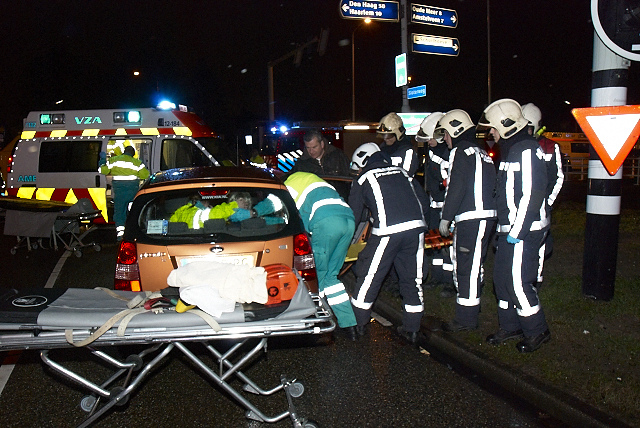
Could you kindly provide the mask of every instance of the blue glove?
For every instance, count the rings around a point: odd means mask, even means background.
[[[260,202],[256,204],[253,208],[258,216],[264,216],[270,214],[272,214],[275,210],[275,208],[272,202],[272,201],[267,198]]]
[[[106,156],[107,156],[106,152],[100,152],[99,157],[98,166],[100,167],[106,164]]]
[[[250,210],[239,208],[235,209],[234,210],[234,214],[231,215],[228,219],[233,222],[240,222],[247,219],[251,218],[251,214]]]
[[[511,235],[507,235],[507,242],[514,245],[520,242],[521,240],[517,238],[512,237]]]

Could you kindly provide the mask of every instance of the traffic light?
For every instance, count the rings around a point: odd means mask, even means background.
[[[592,18],[596,31],[603,42],[612,50],[625,58],[635,60],[640,60],[640,0],[592,0]]]

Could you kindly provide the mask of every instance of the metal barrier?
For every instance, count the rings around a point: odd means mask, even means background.
[[[583,180],[587,179],[589,158],[585,157],[572,157],[563,167],[563,171],[565,175],[565,180]],[[622,167],[623,169],[623,178],[635,179],[635,184],[640,186],[640,157],[628,157],[624,162]]]

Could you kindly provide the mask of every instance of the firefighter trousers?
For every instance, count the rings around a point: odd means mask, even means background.
[[[403,303],[403,324],[405,331],[412,332],[419,331],[420,323],[424,309],[422,283],[422,267],[424,251],[424,234],[423,229],[415,229],[385,236],[372,235],[358,257],[354,270],[357,278],[356,285],[351,301],[358,326],[366,325],[371,319],[371,309],[377,297],[385,277],[393,265],[398,275],[398,284]]]
[[[500,328],[509,331],[523,330],[525,337],[536,336],[546,331],[548,327],[535,285],[536,284],[539,261],[539,249],[545,238],[547,231],[529,232],[525,238],[516,244],[511,244],[506,241],[507,235],[498,235],[497,246],[494,262],[494,274],[493,278],[496,296],[498,301],[498,317]]]
[[[453,278],[457,291],[457,296],[455,308],[455,318],[460,324],[474,328],[477,326],[480,309],[480,300],[482,292],[484,271],[483,266],[491,236],[495,225],[495,219],[485,219],[481,220],[467,220],[456,223],[453,238]]]
[[[448,246],[443,248],[435,249],[432,252],[430,267],[430,278],[427,274],[428,266],[425,267],[425,272],[423,276],[425,280],[429,277],[429,284],[435,285],[442,284],[453,284],[453,264],[451,258],[451,247]],[[430,229],[437,229],[441,218],[441,209],[439,208],[430,207],[429,212],[429,223]]]
[[[355,228],[353,217],[343,216],[331,216],[315,222],[311,234],[311,241],[316,267],[320,295],[325,298],[335,314],[338,324],[341,328],[355,326],[356,322],[352,307],[349,301],[349,296],[342,282],[338,279],[338,275],[343,265]]]

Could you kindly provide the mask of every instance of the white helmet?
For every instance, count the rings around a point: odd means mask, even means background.
[[[537,133],[541,126],[541,122],[542,118],[540,109],[532,103],[528,103],[522,106],[522,113],[525,119],[529,122],[529,126],[533,126],[533,134]]]
[[[434,132],[437,133],[446,130],[452,138],[457,138],[465,131],[475,126],[475,125],[469,116],[464,110],[459,109],[455,109],[448,112],[439,120]]]
[[[370,156],[374,153],[380,151],[380,147],[375,143],[369,142],[363,144],[356,149],[352,157],[351,169],[356,171],[360,168],[364,168],[366,165]]]
[[[405,134],[405,130],[402,119],[396,113],[392,112],[384,116],[380,121],[377,131],[378,134],[394,134],[399,141]]]
[[[445,115],[441,112],[433,112],[423,119],[419,129],[415,137],[416,141],[424,143],[431,139],[435,139],[441,142],[442,140],[442,134],[434,132],[437,124],[440,119]]]
[[[528,122],[523,115],[521,106],[514,99],[500,99],[489,105],[484,111],[478,125],[491,127],[495,128],[498,132],[501,138],[507,139],[527,126]]]

